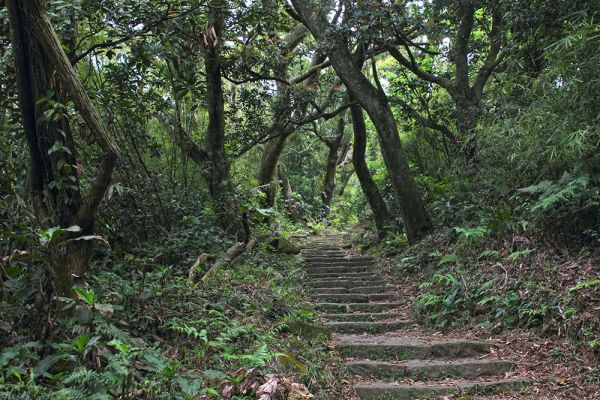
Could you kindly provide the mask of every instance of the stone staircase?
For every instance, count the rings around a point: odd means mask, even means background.
[[[529,381],[519,378],[505,378],[515,366],[511,362],[492,358],[489,344],[479,341],[452,339],[436,339],[403,337],[402,330],[412,326],[412,322],[397,311],[401,305],[396,298],[399,288],[392,283],[386,275],[379,271],[373,258],[349,255],[332,237],[310,242],[302,251],[309,284],[312,288],[312,296],[326,326],[334,333],[334,341],[339,352],[347,358],[346,367],[355,376],[353,388],[360,399],[423,399],[440,398],[454,394],[479,395],[524,391],[529,385]]]

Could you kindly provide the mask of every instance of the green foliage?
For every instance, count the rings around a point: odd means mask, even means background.
[[[477,227],[469,228],[465,228],[457,227],[453,230],[460,235],[467,241],[476,241],[481,239],[485,237],[489,232],[488,228],[483,227],[479,226]]]

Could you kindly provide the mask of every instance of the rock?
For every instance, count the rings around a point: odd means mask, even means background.
[[[293,254],[295,255],[300,253],[300,248],[285,238],[280,237],[272,240],[269,243],[270,246],[277,251],[286,254]]]

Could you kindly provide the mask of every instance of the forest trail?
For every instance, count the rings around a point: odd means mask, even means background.
[[[388,276],[380,270],[374,259],[354,254],[345,249],[337,237],[327,236],[306,244],[302,251],[309,283],[313,290],[313,298],[325,324],[332,332],[336,348],[346,359],[346,365],[353,378],[353,387],[360,399],[417,399],[443,397],[455,394],[482,395],[521,391],[530,385],[527,380],[519,378],[506,378],[515,367],[513,363],[492,357],[491,344],[481,341],[416,337],[406,331],[415,324],[399,312],[398,291],[402,289],[392,283]]]

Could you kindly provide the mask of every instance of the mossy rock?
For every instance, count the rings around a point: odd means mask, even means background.
[[[279,237],[281,238],[276,238],[272,239],[269,243],[270,247],[274,250],[286,254],[300,254],[300,248],[287,239]]]

